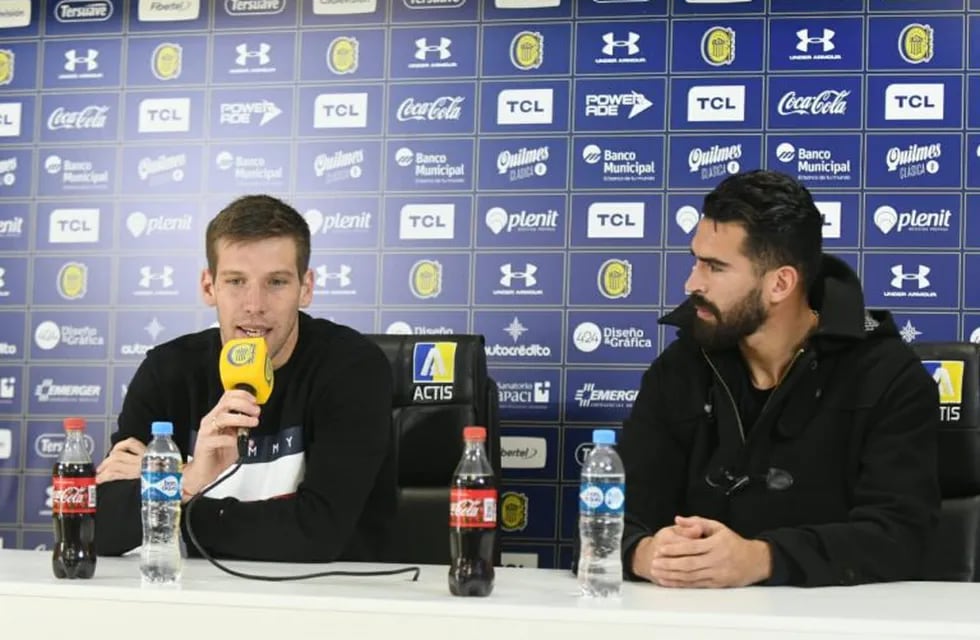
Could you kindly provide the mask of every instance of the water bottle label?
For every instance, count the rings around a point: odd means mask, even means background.
[[[449,519],[450,527],[457,528],[495,528],[497,520],[497,491],[493,489],[454,489],[450,489],[450,500]]]
[[[580,513],[588,514],[613,515],[623,515],[625,497],[624,484],[615,482],[583,482],[580,487],[579,502]]]
[[[181,473],[167,472],[143,472],[141,476],[141,496],[143,500],[170,501],[179,501],[181,496]]]
[[[96,510],[96,485],[94,477],[52,477],[52,515],[85,514],[94,514]]]

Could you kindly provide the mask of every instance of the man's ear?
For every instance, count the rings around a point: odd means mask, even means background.
[[[299,304],[300,308],[305,308],[309,306],[312,301],[314,282],[313,270],[308,268],[306,272],[301,279],[301,288]]]
[[[204,268],[201,273],[200,283],[203,301],[209,306],[214,307],[216,306],[216,297],[214,289],[214,280],[209,268]]]
[[[783,301],[790,297],[801,285],[801,280],[799,271],[793,266],[785,265],[771,271],[767,276],[768,284],[767,288],[771,303],[778,303]]]

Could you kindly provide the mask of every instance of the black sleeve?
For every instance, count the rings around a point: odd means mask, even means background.
[[[788,561],[790,582],[803,586],[846,585],[917,578],[926,544],[937,521],[940,502],[936,455],[939,418],[938,388],[918,361],[911,361],[902,368],[871,412],[871,426],[865,440],[848,520],[844,522],[769,530],[756,536],[769,542]]]
[[[96,537],[97,554],[103,556],[120,555],[142,545],[142,532],[140,492],[140,479],[108,481],[97,486]],[[164,401],[159,391],[161,387],[153,368],[153,359],[148,356],[139,366],[129,385],[118,420],[118,430],[111,435],[109,448],[123,440],[133,437],[148,445],[150,438],[150,426],[152,422],[167,414]]]
[[[391,445],[391,405],[393,389],[390,367],[383,353],[373,344],[367,343],[348,359],[330,364],[329,372],[315,395],[315,405],[306,413],[312,420],[312,442],[308,442],[305,474],[294,495],[285,498],[245,502],[230,498],[196,500],[189,518],[182,519],[186,541],[186,526],[189,522],[199,542],[209,552],[224,557],[286,562],[328,562],[336,560],[348,546]]]
[[[688,453],[669,430],[666,423],[663,385],[667,375],[661,358],[655,361],[643,376],[640,389],[629,416],[624,423],[619,451],[625,467],[626,482],[625,521],[622,549],[624,574],[628,579],[639,579],[631,570],[633,552],[636,545],[642,538],[653,535],[663,527],[672,524],[675,515],[680,513],[685,488]]]

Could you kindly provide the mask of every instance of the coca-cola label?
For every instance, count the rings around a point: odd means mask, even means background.
[[[780,115],[845,115],[851,90],[831,90],[827,89],[813,95],[799,95],[794,91],[790,91],[784,94],[779,101],[777,110]]]
[[[397,111],[396,116],[399,121],[417,120],[424,121],[449,120],[459,120],[462,114],[462,107],[465,97],[461,96],[442,96],[430,101],[417,101],[411,97],[404,100],[400,105]]]
[[[53,516],[75,514],[94,514],[96,510],[96,485],[94,476],[82,477],[63,477],[55,476],[52,480],[52,512]]]
[[[497,521],[497,491],[493,489],[477,489],[455,488],[450,491],[449,525],[453,528],[495,528]]]
[[[141,477],[141,494],[143,500],[165,501],[179,501],[181,497],[181,486],[182,474],[170,472],[142,472]]]
[[[580,486],[579,501],[580,514],[592,515],[596,514],[603,515],[622,515],[624,511],[625,496],[623,483],[611,482],[582,482]]]
[[[72,129],[101,129],[105,128],[110,107],[102,105],[89,105],[80,110],[72,111],[59,106],[49,115],[47,126],[49,130]]]

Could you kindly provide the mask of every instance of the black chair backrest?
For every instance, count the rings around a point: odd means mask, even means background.
[[[924,579],[980,582],[980,435],[980,345],[954,342],[938,343],[912,343],[913,348],[939,386],[941,424],[938,436],[938,468],[942,497],[942,508],[939,526],[932,544],[926,554]]]
[[[468,425],[481,425],[487,428],[487,452],[499,483],[500,473],[500,437],[497,386],[488,374],[483,335],[406,335],[368,334],[368,338],[380,346],[391,364],[394,386],[393,419],[398,465],[398,509],[390,547],[384,558],[389,561],[434,564],[447,564],[449,560],[449,485],[462,453],[462,429]],[[499,535],[494,556],[495,564],[499,564]]]

